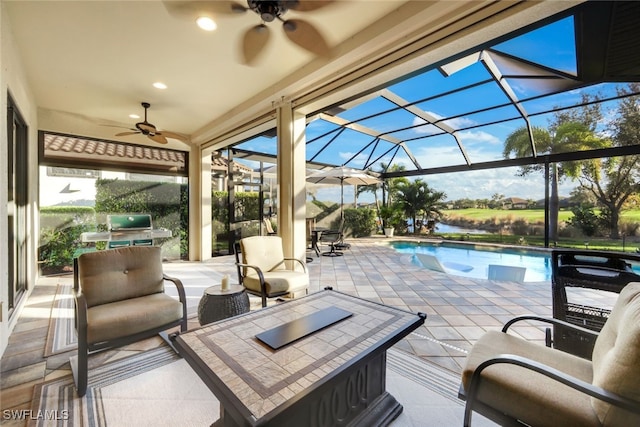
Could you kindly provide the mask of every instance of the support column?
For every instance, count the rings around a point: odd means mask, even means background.
[[[306,157],[306,146],[305,133],[306,119],[304,115],[293,110],[290,102],[283,102],[277,109],[278,161],[278,231],[283,240],[285,256],[293,257],[304,260],[306,251]]]
[[[189,228],[188,232],[189,240],[189,261],[199,261],[206,260],[211,258],[211,240],[212,228],[211,219],[212,215],[211,202],[211,149],[203,150],[198,148],[191,151],[189,155]]]
[[[544,247],[547,248],[549,247],[550,239],[550,196],[549,192],[550,176],[550,166],[548,158],[547,158],[544,165],[545,167],[545,185],[544,222],[545,236],[544,243]]]

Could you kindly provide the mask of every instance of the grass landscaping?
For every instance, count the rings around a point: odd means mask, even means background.
[[[510,210],[484,209],[469,208],[471,209],[444,210],[443,214],[448,220],[442,221],[454,225],[460,221],[465,223],[464,227],[477,228],[472,224],[512,224],[518,222],[523,222],[532,226],[539,226],[544,224],[544,209]],[[483,234],[451,233],[440,233],[436,231],[434,235],[448,240],[465,241],[469,240],[475,242],[544,247],[544,233],[529,234],[523,233],[490,232]],[[564,237],[559,238],[557,242],[550,242],[550,246],[572,248],[634,252],[640,247],[640,236],[626,236],[616,240],[603,237]],[[621,213],[621,223],[640,223],[640,210],[632,210]],[[565,222],[573,215],[571,211],[561,210],[559,214],[559,221]]]
[[[461,217],[483,222],[494,219],[499,220],[512,220],[523,219],[530,223],[544,223],[544,209],[503,210],[493,209],[489,209],[467,208],[469,209],[445,210],[442,211],[445,216],[450,218]],[[574,214],[570,211],[561,210],[559,213],[559,221],[567,221]]]

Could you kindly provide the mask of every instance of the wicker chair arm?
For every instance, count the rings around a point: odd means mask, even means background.
[[[514,318],[505,323],[502,329],[502,332],[506,333],[511,326],[517,322],[524,321],[539,321],[545,323],[562,326],[578,331],[582,333],[589,334],[595,337],[599,336],[599,332],[584,328],[574,324],[558,319],[533,315],[522,315]]]
[[[556,369],[525,357],[511,354],[501,354],[480,364],[475,370],[472,376],[470,383],[467,404],[472,405],[476,395],[481,379],[481,375],[483,370],[490,366],[498,364],[507,364],[516,365],[528,369],[552,379],[581,392],[610,404],[635,413],[640,414],[640,402],[635,401],[625,397],[608,391],[602,388],[574,377]]]

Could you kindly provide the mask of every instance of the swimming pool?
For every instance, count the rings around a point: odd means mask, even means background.
[[[392,241],[388,243],[398,252],[412,255],[412,263],[422,265],[415,255],[416,253],[432,255],[436,257],[444,267],[447,273],[471,278],[488,279],[488,265],[493,264],[526,268],[524,282],[551,281],[551,252],[511,248],[450,243],[449,242],[439,243]]]

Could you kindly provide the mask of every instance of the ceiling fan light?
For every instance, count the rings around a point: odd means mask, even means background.
[[[214,31],[217,27],[217,25],[213,19],[207,16],[202,16],[197,18],[196,22],[198,26],[202,29],[206,31]]]
[[[283,22],[283,27],[285,31],[292,32],[296,30],[297,28],[297,26],[295,22],[289,20]]]
[[[275,18],[276,17],[273,13],[269,12],[262,12],[260,16],[261,16],[261,19],[265,22],[272,22]]]

